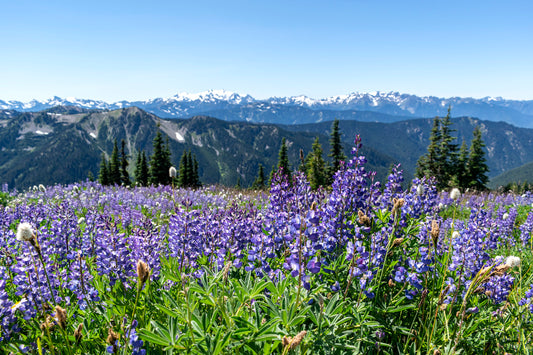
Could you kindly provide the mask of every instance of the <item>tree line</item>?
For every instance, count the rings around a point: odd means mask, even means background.
[[[427,176],[434,176],[437,181],[437,188],[442,189],[452,187],[457,187],[465,189],[485,190],[488,182],[488,176],[486,175],[489,170],[486,162],[484,150],[485,145],[482,139],[482,134],[480,126],[476,126],[473,131],[473,138],[468,149],[464,138],[460,147],[455,143],[456,139],[452,134],[455,130],[451,129],[451,109],[449,106],[447,115],[443,118],[439,117],[434,118],[430,136],[430,141],[426,153],[418,159],[416,174],[418,177]]]
[[[190,151],[184,151],[180,161],[177,177],[171,177],[170,170],[172,166],[171,157],[171,153],[168,140],[164,142],[161,131],[158,131],[153,141],[153,155],[148,158],[144,150],[139,151],[136,158],[135,171],[134,175],[135,185],[139,186],[160,185],[168,185],[172,183],[179,187],[192,188],[197,188],[201,186],[198,169],[199,165],[195,155],[192,155]],[[128,186],[132,184],[128,171],[128,159],[130,158],[125,152],[125,141],[121,140],[121,150],[119,155],[117,140],[115,140],[113,150],[109,160],[103,153],[98,180],[103,185],[121,185]]]
[[[341,142],[341,136],[339,128],[339,119],[334,119],[330,135],[330,153],[331,163],[327,163],[323,157],[323,150],[318,137],[316,137],[312,145],[310,152],[305,157],[303,150],[300,150],[300,165],[297,169],[306,174],[312,188],[315,189],[326,186],[331,185],[335,173],[339,170],[342,161],[346,159]],[[266,179],[263,165],[259,163],[259,171],[257,177],[252,185],[252,189],[258,189],[265,188],[267,183],[271,182],[276,172],[285,175],[289,182],[292,178],[292,172],[289,161],[286,138],[283,137],[278,155],[278,163],[273,165],[269,180]]]

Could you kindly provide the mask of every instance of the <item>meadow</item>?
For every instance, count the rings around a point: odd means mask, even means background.
[[[374,173],[365,170],[365,158],[359,155],[360,139],[356,139],[352,158],[337,172],[332,188],[313,191],[302,174],[295,174],[290,182],[277,173],[269,191],[241,191],[212,186],[194,190],[169,187],[105,187],[93,182],[63,186],[43,186],[20,194],[6,189],[0,195],[0,353],[55,354],[362,354],[526,354],[532,351],[533,274],[532,266],[533,195],[437,191],[433,179],[414,179],[407,190],[402,189],[403,176],[399,167],[394,168],[385,185],[374,181]]]

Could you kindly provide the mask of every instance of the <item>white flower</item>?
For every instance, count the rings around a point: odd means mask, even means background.
[[[46,188],[43,184],[39,184],[39,190],[42,192],[46,192]]]
[[[177,174],[177,171],[175,167],[173,166],[171,166],[169,170],[169,176],[172,178],[176,178]]]
[[[424,186],[422,185],[418,185],[416,190],[416,194],[419,196],[422,196],[420,195],[424,194]]]
[[[508,256],[505,260],[505,265],[509,266],[511,268],[519,266],[521,262],[521,260],[519,257],[513,256]]]
[[[16,239],[20,241],[29,241],[34,239],[34,233],[33,228],[30,223],[25,222],[24,223],[20,223],[18,226],[16,235]]]
[[[457,188],[453,188],[450,193],[450,198],[454,200],[460,199],[458,198],[461,196],[461,192]]]

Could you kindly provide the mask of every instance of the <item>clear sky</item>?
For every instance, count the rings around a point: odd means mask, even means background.
[[[257,97],[305,95],[318,98],[354,92],[391,91],[421,95],[482,97],[491,96],[518,99],[533,99],[533,1],[465,1],[329,0],[207,1],[203,0],[135,1],[17,0],[0,3],[0,99],[25,101],[60,96],[116,101],[169,97],[179,92],[197,92],[212,89],[223,89]]]

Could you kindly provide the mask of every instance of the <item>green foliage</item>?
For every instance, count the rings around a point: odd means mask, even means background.
[[[253,189],[262,189],[265,187],[266,181],[263,165],[261,164],[259,164],[258,173],[258,175],[252,186]]]
[[[128,171],[129,160],[129,156],[127,155],[125,151],[125,147],[126,143],[124,139],[121,142],[121,150],[120,163],[120,167],[121,183],[125,186],[129,186],[131,182],[130,179]]]
[[[146,154],[144,151],[138,152],[136,161],[135,172],[135,180],[137,185],[143,186],[147,186],[148,184],[149,171],[148,166]]]
[[[457,145],[452,143],[456,138],[450,134],[455,131],[450,128],[451,124],[451,108],[448,108],[448,114],[444,118],[434,117],[430,138],[430,143],[425,154],[418,159],[416,173],[418,177],[427,176],[434,176],[437,180],[437,188],[444,189],[449,187],[472,188],[478,190],[485,190],[488,182],[488,178],[486,174],[488,171],[483,149],[485,145],[482,140],[480,127],[476,126],[473,131],[473,137],[469,151],[464,140],[458,153],[457,151]]]
[[[479,190],[486,189],[488,178],[486,174],[489,170],[486,164],[485,154],[483,150],[485,146],[481,136],[482,135],[480,127],[476,126],[473,133],[474,136],[471,143],[469,155],[466,165],[467,179],[466,177],[467,186]]]
[[[117,140],[115,139],[111,156],[109,162],[109,169],[108,173],[109,179],[109,185],[121,185],[122,181],[121,172],[121,165],[119,157]]]
[[[171,155],[168,141],[164,145],[162,133],[159,129],[153,142],[153,154],[150,159],[150,167],[149,174],[148,183],[154,185],[163,184],[161,185],[166,185],[170,184],[169,170],[172,165],[171,160]]]
[[[109,165],[105,156],[105,154],[102,154],[102,158],[100,166],[99,176],[99,180],[100,184],[105,186],[110,184],[109,169]]]
[[[339,128],[339,120],[335,119],[332,125],[330,137],[330,146],[331,148],[329,156],[332,161],[330,166],[328,166],[328,184],[332,184],[334,174],[339,170],[342,161],[346,161],[346,157],[344,154],[342,145],[341,140],[341,134]]]
[[[307,176],[310,183],[312,189],[318,189],[318,187],[326,185],[328,177],[326,169],[326,165],[324,160],[322,156],[323,152],[322,148],[319,142],[319,138],[317,136],[312,146],[312,150],[309,154],[306,160],[307,162]]]
[[[201,183],[199,179],[199,174],[198,169],[199,165],[196,156],[192,155],[190,150],[188,151],[184,151],[180,160],[178,171],[178,186],[184,188],[197,188],[201,187]]]

